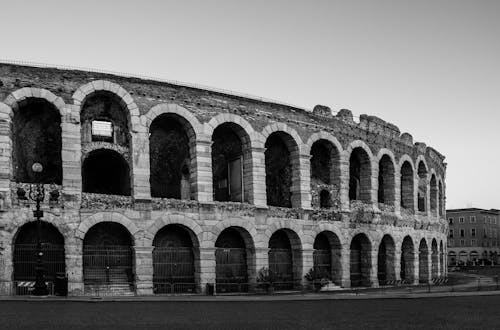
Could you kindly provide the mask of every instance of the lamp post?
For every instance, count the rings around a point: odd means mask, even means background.
[[[37,296],[43,296],[48,294],[48,291],[44,275],[44,268],[42,260],[43,254],[41,242],[41,219],[43,216],[43,212],[40,208],[40,204],[44,199],[45,194],[45,190],[43,184],[38,179],[36,184],[30,186],[29,196],[32,201],[36,202],[36,210],[33,211],[33,214],[36,219],[37,223],[36,248],[36,262],[35,271],[36,277],[34,289],[32,293]],[[39,163],[35,163],[32,165],[32,169],[35,174],[35,176],[39,176],[43,169],[43,166]]]

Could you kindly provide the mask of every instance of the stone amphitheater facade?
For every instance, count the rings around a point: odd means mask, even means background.
[[[373,116],[361,115],[357,121],[349,110],[341,110],[335,116],[328,107],[318,105],[311,111],[270,101],[186,85],[86,71],[7,64],[0,64],[0,279],[2,294],[19,294],[19,282],[30,280],[29,262],[23,261],[22,246],[33,244],[33,204],[28,197],[29,190],[39,179],[45,186],[43,242],[62,245],[62,255],[49,261],[62,263],[60,271],[67,275],[69,295],[91,294],[100,285],[109,284],[109,268],[125,266],[131,293],[139,295],[175,292],[175,284],[194,284],[188,291],[204,292],[207,282],[229,291],[248,290],[256,283],[259,270],[269,267],[274,273],[277,288],[294,289],[306,283],[304,275],[312,269],[322,269],[322,276],[341,287],[428,283],[446,274],[445,170],[444,156],[424,143],[414,142],[410,134],[400,132],[396,126]],[[43,162],[45,177],[37,179],[29,170],[33,162]],[[113,253],[113,246],[129,245],[131,259]],[[96,256],[107,249],[115,260],[100,262]],[[100,252],[93,256],[90,247],[99,247]],[[109,267],[103,273],[98,267]]]

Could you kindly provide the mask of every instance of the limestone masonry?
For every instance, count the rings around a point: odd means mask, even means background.
[[[46,281],[51,285],[60,277],[68,276],[68,295],[134,294],[141,295],[192,292],[202,293],[213,284],[217,292],[252,291],[262,287],[262,280],[273,282],[274,290],[294,290],[309,284],[304,275],[342,287],[429,283],[446,275],[447,223],[445,219],[445,157],[424,143],[414,142],[410,133],[401,133],[398,127],[374,116],[363,115],[355,122],[351,111],[343,109],[334,116],[328,107],[317,105],[312,112],[281,104],[170,83],[84,71],[0,64],[0,294],[28,294],[34,278],[36,236],[40,228]],[[30,192],[39,183],[44,183],[43,222],[37,229]],[[31,169],[34,162],[43,164],[43,171],[37,175]]]

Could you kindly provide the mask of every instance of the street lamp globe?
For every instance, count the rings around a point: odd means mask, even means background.
[[[42,172],[43,168],[43,166],[39,163],[37,162],[33,164],[32,167],[33,172],[38,173]]]

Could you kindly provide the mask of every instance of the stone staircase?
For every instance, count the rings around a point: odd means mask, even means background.
[[[92,269],[92,271],[84,275],[85,279],[85,295],[94,296],[135,296],[134,288],[134,284],[130,282],[126,271],[119,269],[111,269],[107,270],[103,269]]]
[[[320,291],[334,291],[341,290],[341,287],[330,281],[328,284],[323,287],[322,287]]]

